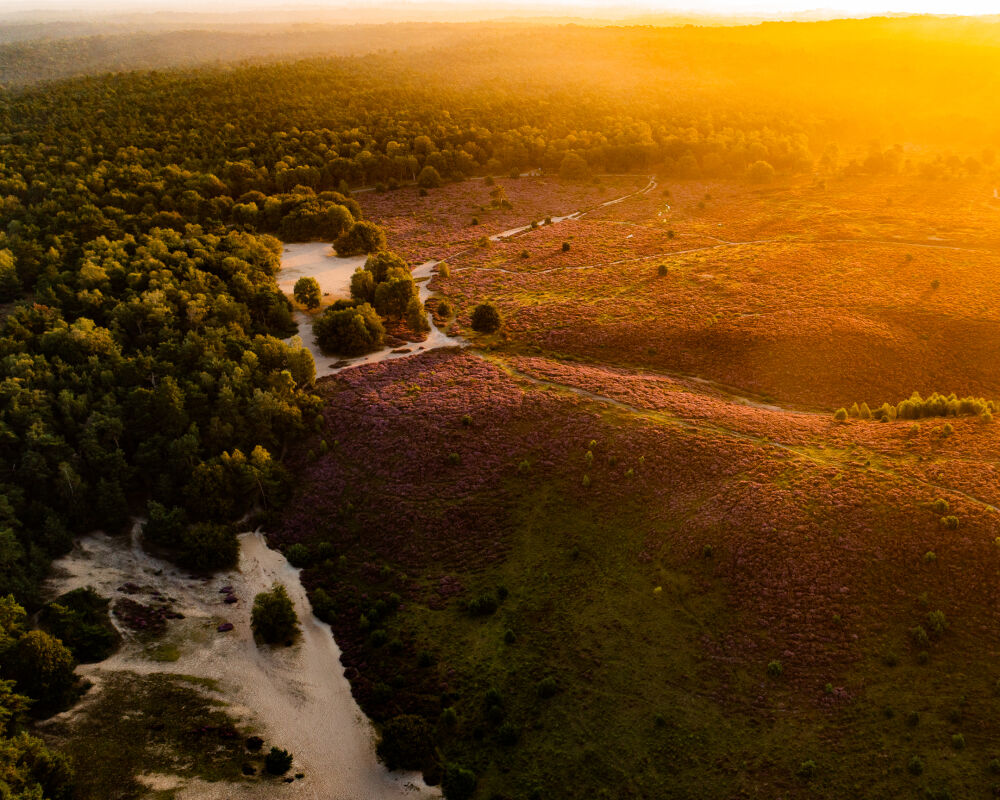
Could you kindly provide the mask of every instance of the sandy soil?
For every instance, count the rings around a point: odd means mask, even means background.
[[[190,675],[217,680],[220,695],[248,727],[258,731],[269,742],[290,750],[295,756],[293,771],[305,773],[305,778],[290,784],[256,783],[234,784],[184,780],[178,796],[183,800],[262,800],[276,796],[322,800],[354,800],[438,797],[438,791],[427,788],[417,773],[390,773],[376,761],[374,728],[356,705],[340,663],[340,652],[328,626],[313,616],[297,572],[279,552],[269,549],[261,533],[242,534],[238,569],[209,579],[197,578],[145,553],[134,538],[132,544],[97,533],[79,540],[72,552],[57,562],[49,587],[54,594],[89,585],[105,596],[119,596],[118,587],[129,581],[142,588],[132,598],[145,603],[154,591],[175,599],[174,608],[185,615],[184,620],[172,621],[163,642],[177,646],[180,658],[168,663],[152,660],[146,648],[124,629],[125,644],[119,652],[100,664],[83,666],[79,671],[100,689],[102,677],[115,671],[156,672]],[[254,594],[269,589],[275,581],[284,585],[295,604],[303,634],[291,648],[272,648],[255,644],[250,627],[250,611]],[[240,602],[226,606],[218,589],[232,585]],[[216,632],[221,622],[232,622],[234,630],[224,633]],[[158,775],[149,783],[161,786],[172,777]]]
[[[302,277],[312,277],[316,279],[324,296],[331,300],[350,297],[350,279],[356,269],[363,267],[367,259],[366,255],[343,258],[336,256],[330,242],[286,243],[281,260],[281,268],[277,280],[280,289],[290,296],[298,279]]]
[[[286,245],[278,278],[279,287],[290,295],[296,279],[304,275],[310,275],[317,278],[324,293],[339,297],[349,297],[350,276],[357,267],[365,265],[366,256],[342,259],[329,255],[331,246],[327,243]],[[312,316],[301,311],[294,311],[293,318],[299,327],[299,335],[286,341],[292,342],[296,337],[313,356],[317,378],[328,376],[347,368],[399,358],[412,354],[443,347],[464,346],[467,342],[462,338],[449,336],[437,327],[431,314],[426,314],[431,330],[424,342],[407,344],[400,347],[389,347],[352,359],[344,359],[323,353],[312,331]],[[424,304],[432,294],[427,285],[438,261],[429,261],[411,270],[418,285],[419,299]],[[329,261],[351,263],[350,269],[344,273],[342,265],[328,266]]]

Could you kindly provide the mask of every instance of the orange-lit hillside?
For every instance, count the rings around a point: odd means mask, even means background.
[[[0,779],[29,798],[409,797],[478,800],[613,798],[986,798],[1000,793],[1000,643],[996,582],[1000,561],[1000,162],[1000,21],[915,17],[675,26],[508,22],[174,31],[4,43],[0,52],[0,261],[0,600],[0,721]]]

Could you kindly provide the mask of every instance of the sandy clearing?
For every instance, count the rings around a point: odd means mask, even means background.
[[[175,599],[174,606],[186,618],[172,622],[164,640],[179,647],[179,659],[169,664],[148,659],[142,644],[125,629],[123,649],[102,663],[80,667],[80,673],[94,681],[97,692],[106,674],[123,671],[188,675],[216,680],[221,697],[248,726],[259,731],[267,741],[289,750],[296,756],[293,770],[305,773],[305,778],[290,784],[267,782],[231,784],[184,780],[178,796],[182,800],[266,800],[277,796],[315,800],[363,800],[440,797],[438,790],[426,787],[418,773],[390,773],[375,759],[375,731],[354,700],[340,662],[340,653],[329,627],[313,616],[297,571],[276,551],[270,549],[259,532],[242,534],[238,569],[207,579],[195,577],[142,551],[134,531],[131,543],[98,533],[79,539],[71,553],[57,561],[47,588],[55,594],[90,585],[104,596],[119,597],[118,587],[129,580],[142,588],[133,598],[144,603],[154,591]],[[276,582],[282,583],[295,603],[303,634],[291,648],[257,647],[250,628],[250,610],[253,596]],[[218,589],[232,585],[240,602],[226,606]],[[233,622],[234,631],[218,634],[216,628],[222,621]],[[171,777],[157,775],[158,785]],[[80,712],[72,708],[64,717]]]
[[[296,345],[296,340],[312,354],[316,369],[316,377],[320,378],[338,373],[343,369],[395,359],[444,347],[464,347],[467,343],[464,338],[450,336],[437,327],[431,314],[427,314],[430,331],[426,339],[418,343],[408,343],[398,347],[385,347],[379,350],[350,360],[324,354],[312,330],[312,317],[301,311],[294,311],[293,318],[299,327],[299,335],[285,341]],[[286,245],[286,252],[294,278],[285,276],[286,256],[282,257],[282,266],[278,276],[279,287],[290,294],[292,288],[285,288],[303,274],[302,270],[317,270],[327,276],[329,286],[335,290],[329,292],[338,296],[349,296],[349,288],[351,269],[346,278],[346,290],[340,295],[336,289],[339,284],[331,276],[335,270],[323,270],[313,264],[303,264],[303,260],[311,252],[311,258],[358,262],[357,266],[363,266],[367,256],[348,259],[336,259],[325,254],[331,245],[313,242],[309,251],[305,245]],[[421,303],[425,303],[434,294],[428,287],[434,269],[439,262],[431,260],[412,269],[412,275],[417,284]],[[321,289],[327,291],[322,282]],[[299,249],[289,252],[294,247]]]
[[[281,258],[281,268],[277,278],[279,288],[287,295],[292,295],[296,281],[302,277],[314,277],[319,284],[322,294],[335,298],[350,298],[350,279],[356,269],[364,267],[368,256],[364,255],[343,258],[336,256],[329,242],[286,243]]]

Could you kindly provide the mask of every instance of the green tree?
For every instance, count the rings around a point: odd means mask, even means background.
[[[372,272],[365,268],[359,268],[352,275],[350,285],[351,298],[360,303],[372,303],[374,300],[375,288],[375,279]]]
[[[352,224],[349,229],[338,236],[334,243],[334,248],[338,256],[344,257],[376,252],[385,249],[386,243],[385,235],[381,228],[373,223],[366,221],[360,221]]]
[[[8,673],[16,682],[17,688],[36,701],[34,712],[50,713],[65,707],[75,696],[76,677],[74,672],[75,664],[72,654],[59,640],[43,631],[32,630],[19,637],[10,653]]]
[[[349,356],[359,355],[378,349],[384,341],[385,330],[381,320],[373,307],[367,303],[346,308],[329,307],[313,324],[313,329],[320,347],[327,352]]]
[[[394,252],[386,250],[381,250],[370,255],[366,261],[364,268],[371,273],[375,284],[382,283],[388,279],[390,270],[397,269],[409,274],[409,266],[405,260]]]
[[[288,641],[296,636],[298,631],[298,619],[294,606],[283,585],[275,583],[270,591],[257,594],[254,600],[251,617],[251,625],[256,636],[263,641],[271,644]]]
[[[293,291],[293,296],[297,302],[309,310],[315,309],[320,306],[322,296],[320,287],[318,282],[314,277],[303,276],[296,281]]]
[[[442,184],[442,178],[438,171],[435,167],[429,165],[425,165],[420,172],[417,181],[417,185],[422,188],[439,188]]]
[[[410,302],[418,297],[418,290],[410,272],[396,268],[391,268],[385,280],[377,285],[375,290],[374,307],[379,314],[384,317],[401,318],[405,313]]]
[[[762,160],[758,160],[751,164],[747,168],[747,179],[753,183],[767,183],[773,180],[775,176],[775,171],[772,165],[766,161]]]
[[[265,768],[268,774],[278,776],[287,773],[291,767],[293,760],[293,755],[286,750],[272,747],[265,757]]]
[[[478,332],[487,333],[493,333],[500,329],[502,322],[502,318],[500,312],[494,304],[488,302],[477,305],[472,314],[471,321],[473,329]]]
[[[430,325],[427,318],[427,312],[418,297],[412,297],[408,303],[405,312],[405,317],[409,328],[416,333],[423,333],[430,330]]]

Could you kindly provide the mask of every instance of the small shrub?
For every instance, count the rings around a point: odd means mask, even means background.
[[[308,547],[300,543],[296,543],[287,548],[285,553],[285,557],[292,566],[298,568],[306,567],[311,562],[311,554]]]
[[[915,711],[912,711],[907,714],[906,721],[906,725],[909,727],[917,727],[920,721],[920,717],[919,713]]]
[[[472,419],[471,415],[466,414],[461,417],[461,424],[465,427],[470,427],[472,423]]]
[[[914,755],[909,761],[907,767],[908,771],[913,775],[921,775],[924,770],[924,763],[918,756]]]
[[[569,242],[568,241],[564,241],[561,246],[562,252],[569,252],[571,248],[571,246]]]
[[[667,231],[667,239],[671,239],[675,238],[675,234],[676,235],[674,230],[671,229]]]
[[[245,745],[248,751],[253,752],[258,752],[263,748],[264,740],[258,736],[251,736],[247,738]]]
[[[910,630],[910,635],[914,645],[921,648],[926,648],[929,644],[929,636],[923,626],[918,625]]]
[[[936,636],[941,636],[947,628],[947,621],[944,613],[939,610],[931,611],[927,616],[927,625],[931,635]]]
[[[773,678],[778,678],[782,676],[783,672],[783,666],[781,662],[777,660],[773,660],[767,664],[767,674]]]
[[[272,747],[265,758],[265,769],[269,774],[277,776],[287,773],[291,766],[294,757],[286,750]]]
[[[840,407],[834,414],[834,420],[839,422],[843,422],[847,421],[848,417],[848,412],[846,408]]]
[[[494,333],[499,330],[502,324],[502,318],[500,313],[496,306],[488,302],[477,305],[472,314],[471,321],[473,330],[482,333]]]
[[[948,501],[942,498],[936,498],[932,504],[932,510],[940,514],[946,514],[950,509]]]
[[[469,601],[467,605],[467,610],[470,615],[475,616],[486,616],[494,614],[498,607],[497,601],[494,595],[490,594],[484,594]]]
[[[801,778],[807,780],[812,778],[815,774],[817,768],[815,762],[811,759],[806,761],[802,762],[796,772],[796,775]]]
[[[936,561],[936,555],[934,551],[927,551],[922,558],[925,563],[932,563]]]
[[[500,744],[506,746],[512,746],[517,743],[519,736],[519,731],[509,720],[501,725],[497,732],[497,738]]]
[[[1000,759],[996,758],[990,760],[988,767],[991,773],[996,774],[1000,774]]]
[[[448,455],[447,460],[449,464],[454,466],[460,464],[461,460],[460,456],[457,452],[453,452]]]
[[[589,488],[591,485],[591,479],[589,474],[584,474],[582,481],[582,486],[585,488]]]
[[[660,264],[657,269],[658,274],[661,278],[668,274],[668,268],[666,264]]]
[[[951,744],[954,750],[963,750],[965,747],[965,742],[964,735],[960,733],[957,733],[951,736]]]
[[[512,629],[507,629],[504,634],[504,642],[509,645],[516,642],[516,635]]]
[[[550,677],[546,677],[537,685],[537,693],[539,698],[546,699],[553,697],[558,691],[558,685],[554,678]]]

